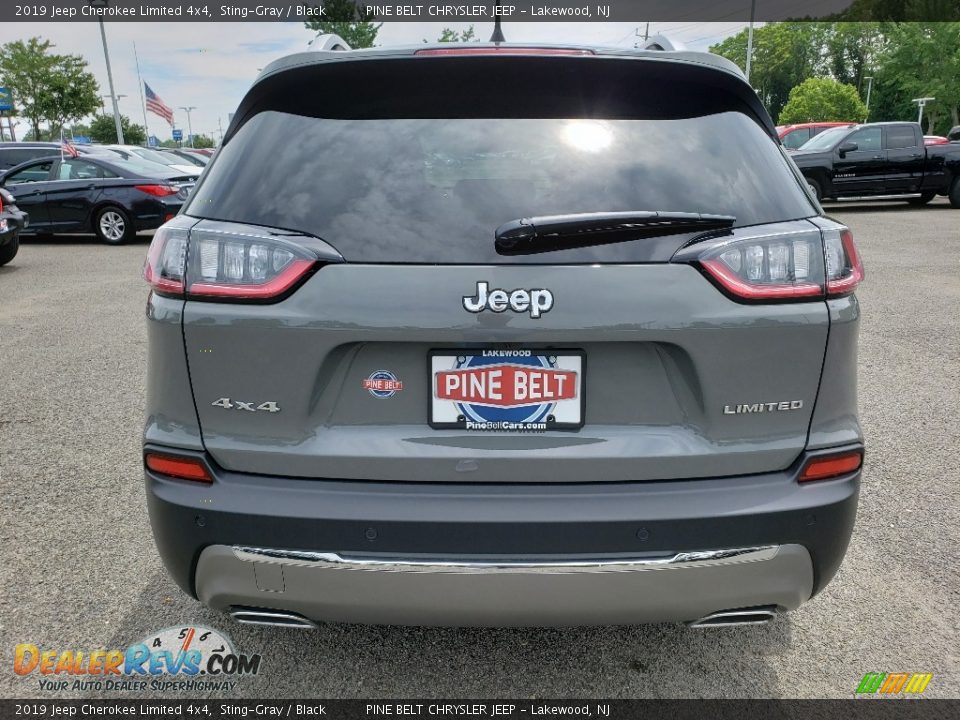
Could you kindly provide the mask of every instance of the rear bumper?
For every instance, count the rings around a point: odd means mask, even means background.
[[[148,505],[157,544],[168,570],[182,588],[212,607],[250,606],[292,611],[317,620],[399,624],[460,625],[566,625],[691,620],[722,609],[766,605],[791,610],[824,587],[838,569],[854,526],[860,472],[837,479],[798,486],[799,461],[791,470],[754,476],[664,482],[543,485],[452,485],[287,479],[230,473],[213,467],[214,484],[204,485],[146,474]],[[717,559],[716,555],[683,564],[669,561],[685,553],[746,549],[751,554]]]

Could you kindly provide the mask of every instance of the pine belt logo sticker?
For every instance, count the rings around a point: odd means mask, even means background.
[[[878,694],[885,696],[901,695],[918,696],[924,692],[934,675],[930,673],[895,673],[871,672],[865,674],[855,692],[858,696]]]
[[[216,630],[200,626],[165,628],[124,649],[65,650],[43,649],[32,643],[21,643],[15,646],[13,669],[15,674],[22,677],[37,677],[40,691],[93,690],[141,692],[146,690],[173,691],[198,691],[233,690],[238,676],[256,675],[261,668],[262,655],[238,654],[229,638]]]

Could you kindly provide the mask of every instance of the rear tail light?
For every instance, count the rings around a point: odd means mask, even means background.
[[[318,266],[317,259],[304,249],[274,237],[221,232],[208,230],[188,230],[163,226],[155,232],[144,268],[144,277],[159,295],[228,301],[275,301],[284,296],[310,275]]]
[[[864,269],[851,231],[845,227],[841,229],[824,229],[823,233],[826,268],[826,291],[828,297],[835,297],[852,293],[864,278]]]
[[[197,458],[177,457],[155,453],[146,453],[145,460],[146,467],[159,474],[200,482],[212,483],[213,479],[204,463]]]
[[[698,257],[697,262],[722,289],[738,298],[753,301],[797,300],[823,297],[824,285],[823,247],[819,231],[814,230],[810,232],[782,235],[775,235],[725,242],[711,248]]]
[[[735,299],[754,302],[801,301],[841,296],[853,292],[863,277],[863,268],[850,230],[841,226],[806,232],[793,232],[733,240],[722,240],[697,254],[695,245],[682,252],[677,258],[691,261],[700,266],[717,286]]]
[[[317,264],[315,259],[299,248],[270,237],[243,235],[200,230],[191,232],[190,251],[187,274],[187,294],[192,297],[202,297],[222,299],[261,300],[278,298],[294,288]]]
[[[150,195],[157,197],[165,197],[177,194],[179,190],[175,186],[160,184],[144,184],[134,186],[135,189]]]
[[[861,467],[863,455],[862,450],[857,450],[837,454],[815,457],[807,461],[799,477],[799,482],[805,482],[828,479],[852,473]]]
[[[158,294],[170,296],[184,296],[184,275],[188,234],[188,230],[164,225],[156,231],[150,245],[143,270],[143,277]]]

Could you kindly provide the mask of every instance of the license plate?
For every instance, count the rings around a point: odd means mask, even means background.
[[[585,361],[584,352],[575,350],[440,350],[431,352],[429,358],[431,394],[428,419],[431,427],[439,429],[460,429],[478,431],[523,432],[581,428],[584,422],[583,378]]]

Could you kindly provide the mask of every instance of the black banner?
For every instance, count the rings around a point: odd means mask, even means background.
[[[226,700],[214,699],[192,700],[0,700],[0,716],[6,720],[13,718],[56,719],[77,718],[174,718],[189,720],[234,720],[238,718],[293,718],[300,719],[425,720],[553,720],[566,717],[597,720],[643,719],[690,720],[746,720],[756,718],[779,720],[841,719],[846,720],[920,720],[960,717],[960,700],[891,699],[828,700],[532,700]]]
[[[349,21],[360,19],[375,22],[491,22],[498,16],[505,22],[654,22],[691,21],[698,22],[776,21],[791,19],[827,19],[861,21],[943,21],[960,19],[960,0],[938,0],[934,2],[916,2],[912,0],[764,0],[753,3],[749,0],[504,0],[498,4],[489,0],[413,0],[409,2],[380,0],[357,0],[352,17],[341,16],[342,11],[331,14],[323,0],[232,0],[228,2],[197,0],[43,0],[21,2],[5,0],[0,6],[0,22],[129,21],[203,22],[218,21],[243,22],[303,22],[308,20]]]

